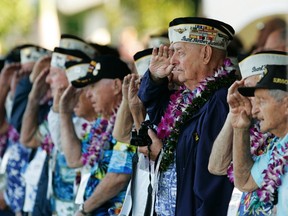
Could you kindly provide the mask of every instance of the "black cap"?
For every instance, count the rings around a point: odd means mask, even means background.
[[[255,87],[239,87],[238,89],[239,93],[245,96],[249,97],[254,96],[254,93],[256,89],[273,89],[277,90],[288,91],[288,66],[286,65],[267,65],[266,67],[266,71],[262,79],[257,83]]]
[[[71,82],[73,86],[77,88],[81,88],[93,83],[95,83],[100,80],[103,79],[117,79],[123,80],[125,76],[131,73],[131,71],[126,63],[121,60],[121,59],[115,56],[109,55],[105,55],[101,56],[98,56],[93,59],[90,63],[90,65],[86,74],[85,77],[79,79]]]

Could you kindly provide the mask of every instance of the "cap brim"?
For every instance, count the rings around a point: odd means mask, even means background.
[[[246,97],[253,97],[254,95],[254,93],[256,89],[255,87],[239,87],[238,90],[238,92],[242,95]]]
[[[94,79],[90,77],[86,78],[88,77],[83,77],[83,78],[76,80],[75,80],[71,82],[72,86],[74,86],[76,88],[82,88],[94,83],[98,81],[99,80]]]

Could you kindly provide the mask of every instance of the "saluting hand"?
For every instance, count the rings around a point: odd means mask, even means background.
[[[168,46],[160,45],[160,47],[158,48],[153,48],[152,55],[150,62],[149,69],[151,73],[151,76],[154,81],[161,79],[170,75],[172,71],[174,66],[171,64],[170,63],[170,59],[172,55],[172,51],[171,49],[170,51]]]
[[[228,103],[230,108],[231,123],[233,128],[242,128],[248,129],[251,123],[251,110],[252,108],[250,100],[246,97],[242,96],[238,91],[238,88],[244,85],[244,81],[243,80],[241,81],[235,81],[231,86],[228,91],[227,100]]]

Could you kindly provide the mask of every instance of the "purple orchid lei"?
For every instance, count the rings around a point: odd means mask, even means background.
[[[44,138],[41,144],[41,146],[44,151],[46,151],[47,155],[50,155],[51,151],[52,152],[54,145],[54,144],[51,137],[50,133],[47,133]]]
[[[82,161],[84,165],[88,165],[93,166],[100,159],[102,150],[106,141],[112,136],[112,132],[113,130],[116,117],[117,109],[115,109],[109,119],[109,120],[105,119],[101,119],[100,123],[96,125],[97,127],[93,125],[91,128],[90,132],[92,136],[88,142],[90,143],[87,153],[83,153],[82,156]]]
[[[3,156],[5,150],[7,146],[8,134],[8,132],[6,132],[0,135],[0,157]]]
[[[273,148],[270,160],[267,167],[268,168],[263,171],[264,176],[263,181],[261,188],[257,190],[257,194],[260,199],[260,201],[269,202],[273,202],[275,198],[274,196],[277,191],[277,190],[282,183],[281,180],[281,176],[285,174],[285,168],[288,164],[288,143],[285,143],[285,145],[281,147],[281,151],[278,150],[276,144]]]
[[[157,128],[157,133],[158,137],[162,140],[164,144],[163,149],[163,156],[160,165],[160,170],[165,171],[174,160],[174,153],[177,144],[181,126],[208,101],[211,95],[217,90],[223,87],[228,87],[234,82],[236,78],[234,73],[231,72],[235,70],[232,63],[230,59],[224,59],[224,65],[215,72],[214,76],[208,77],[200,83],[196,89],[192,91],[183,86],[180,89],[170,96],[170,101],[168,106]]]

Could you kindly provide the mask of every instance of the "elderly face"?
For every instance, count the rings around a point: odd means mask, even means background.
[[[192,90],[193,89],[197,86],[199,82],[205,78],[205,76],[201,71],[201,62],[199,61],[201,45],[194,44],[185,42],[176,42],[178,43],[171,44],[170,49],[174,50],[173,51],[173,54],[171,58],[170,63],[174,65],[173,73],[178,74],[178,79],[180,83],[184,83],[188,88]]]
[[[101,114],[110,116],[114,103],[114,97],[113,80],[111,79],[101,79],[101,80],[95,83],[88,86],[87,93],[86,95],[91,102],[95,112]]]
[[[91,120],[95,119],[95,118],[97,114],[95,112],[91,102],[86,96],[87,91],[87,87],[86,89],[85,87],[81,94],[79,98],[79,100],[77,104],[74,109],[75,114],[80,117],[85,118],[87,120]]]
[[[257,98],[253,97],[249,97],[249,101],[250,100],[252,105],[252,109],[251,111],[252,117],[258,119],[259,107]],[[247,87],[254,87],[260,79],[260,76],[258,75],[252,75],[254,76],[247,77],[244,81],[244,85]]]
[[[288,127],[288,123],[287,118],[288,118],[287,109],[287,100],[276,101],[269,93],[269,91],[265,89],[257,89],[255,92],[255,97],[256,99],[259,103],[259,111],[258,118],[260,122],[260,128],[262,132],[269,132],[274,134],[279,137],[282,137],[286,135]]]
[[[61,88],[65,88],[67,87],[69,83],[66,75],[64,70],[61,69],[56,67],[51,67],[50,70],[49,74],[46,78],[46,82],[49,84],[52,92],[53,97],[54,96],[57,90],[57,89]]]

